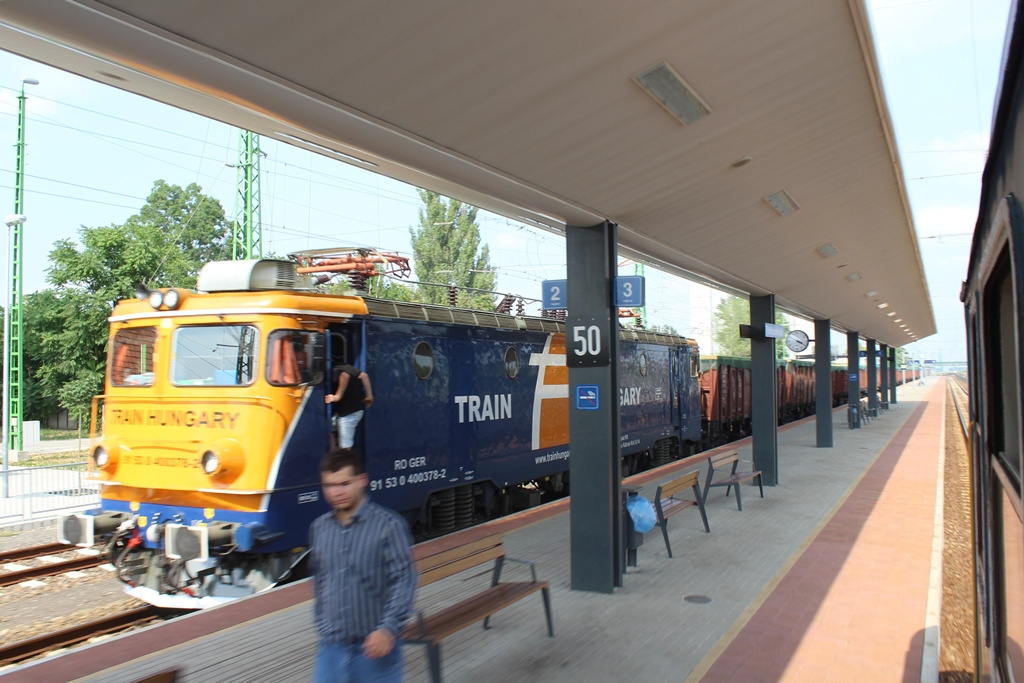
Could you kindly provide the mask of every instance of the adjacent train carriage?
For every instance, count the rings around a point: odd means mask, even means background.
[[[1012,31],[1004,52],[1005,59],[990,148],[983,177],[980,207],[972,246],[968,276],[960,294],[965,306],[969,369],[974,553],[976,588],[977,680],[1012,681],[1024,677],[1024,497],[1022,493],[1024,441],[1022,434],[1024,343],[1024,206],[1024,166],[1021,162],[1024,127],[1024,15],[1017,5],[1011,20]]]
[[[372,497],[403,514],[419,537],[437,535],[538,502],[567,490],[569,392],[563,323],[559,320],[323,294],[289,261],[209,263],[200,275],[197,291],[153,290],[145,300],[119,302],[112,315],[106,390],[94,412],[101,429],[92,451],[95,478],[101,482],[101,508],[61,520],[62,539],[87,546],[102,541],[129,593],[158,606],[197,608],[252,594],[300,572],[310,521],[327,509],[320,495],[318,463],[332,441],[331,414],[325,400],[336,365],[350,363],[370,374],[375,400],[359,427],[356,446],[365,453]],[[620,336],[621,451],[625,473],[697,451],[701,428],[698,350],[692,339],[624,329]]]

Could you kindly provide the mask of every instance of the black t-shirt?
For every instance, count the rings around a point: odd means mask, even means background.
[[[345,391],[339,400],[334,403],[335,414],[339,416],[345,416],[364,409],[363,401],[365,394],[362,382],[358,379],[362,371],[346,363],[336,367],[334,388],[335,392],[342,373],[348,373],[349,379]]]

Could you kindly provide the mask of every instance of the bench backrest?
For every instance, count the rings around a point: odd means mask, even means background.
[[[460,546],[416,559],[416,567],[419,579],[417,585],[422,586],[448,577],[470,568],[505,557],[501,534],[496,534]]]
[[[735,462],[739,459],[738,453],[736,450],[732,450],[717,454],[708,457],[709,466],[713,469]]]
[[[698,471],[693,471],[676,479],[666,483],[660,487],[661,491],[660,498],[672,498],[677,492],[691,490],[693,486],[697,483],[699,475]]]

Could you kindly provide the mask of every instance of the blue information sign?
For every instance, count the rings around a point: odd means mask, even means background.
[[[576,385],[576,408],[579,410],[598,410],[600,406],[599,393],[599,385]]]
[[[849,381],[857,381],[858,377],[857,373],[850,373],[849,377]]]
[[[560,310],[567,309],[567,280],[563,279],[559,280],[546,280],[542,282],[542,310]]]
[[[645,305],[645,281],[643,277],[639,276],[617,276],[615,279],[615,305],[618,307],[641,307]]]

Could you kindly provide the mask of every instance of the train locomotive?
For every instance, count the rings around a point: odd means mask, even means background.
[[[213,262],[202,268],[195,291],[167,289],[140,292],[140,299],[119,302],[112,313],[105,392],[94,401],[91,476],[101,484],[101,507],[60,519],[61,541],[86,546],[102,544],[128,593],[157,606],[188,609],[205,607],[245,596],[302,575],[309,523],[328,509],[320,493],[319,460],[332,444],[331,406],[325,403],[337,366],[346,362],[365,370],[372,378],[374,399],[357,432],[356,448],[365,453],[372,497],[404,515],[416,535],[425,539],[562,494],[568,486],[568,381],[562,320],[322,293],[315,289],[317,268],[286,261]],[[699,355],[696,343],[684,337],[637,330],[620,331],[621,454],[624,475],[699,450],[701,440]]]

